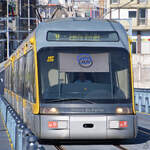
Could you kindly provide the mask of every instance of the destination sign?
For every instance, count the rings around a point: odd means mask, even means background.
[[[119,38],[117,32],[111,31],[48,31],[47,36],[47,41],[77,41],[84,42],[88,41],[95,42],[115,42],[119,41]]]

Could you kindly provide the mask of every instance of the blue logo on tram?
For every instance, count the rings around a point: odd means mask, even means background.
[[[88,54],[81,54],[77,56],[77,59],[80,66],[84,68],[88,68],[92,66],[93,65],[93,61],[91,56]]]

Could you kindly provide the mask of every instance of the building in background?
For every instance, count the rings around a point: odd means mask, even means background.
[[[148,54],[150,54],[150,0],[110,0],[108,1],[109,9],[110,14],[107,14],[107,18],[114,19],[131,19],[132,21],[132,31],[133,37],[132,35],[133,43],[133,53]],[[123,24],[126,29],[130,28],[128,24],[124,22]]]
[[[116,19],[116,20],[120,19],[123,25],[128,31],[129,27],[129,23],[124,20],[132,20],[132,39],[133,41],[132,46],[133,60],[134,78],[135,88],[150,88],[150,74],[149,76],[150,70],[150,0],[108,0],[107,3],[107,8],[109,8],[106,13],[105,18]]]
[[[10,57],[11,54],[26,37],[36,26],[36,14],[35,9],[36,5],[36,1],[28,0],[0,0],[0,44],[1,48],[0,53],[0,62],[4,61],[8,56],[7,57],[8,52]]]
[[[0,62],[1,62],[5,59],[7,55],[6,50],[6,19],[5,19],[7,12],[7,8],[6,10],[7,5],[6,0],[0,0]]]
[[[56,7],[59,3],[59,1],[57,0],[37,0],[37,6],[40,16],[44,19],[41,21],[44,21],[50,18],[51,18],[52,13],[53,13],[56,8]]]
[[[59,0],[59,3],[64,6],[67,7],[70,12],[70,16],[73,16],[75,13],[77,16],[86,17],[99,18],[103,15],[106,10],[106,6],[107,6],[106,0]]]
[[[35,29],[36,25],[41,22],[44,21],[50,20],[53,15],[53,19],[64,17],[62,16],[68,17],[67,13],[63,8],[62,10],[59,4],[60,4],[58,0],[0,0],[0,48],[1,46],[0,55],[0,62],[4,61],[4,60],[10,56],[13,52],[21,43],[28,35],[31,32]]]

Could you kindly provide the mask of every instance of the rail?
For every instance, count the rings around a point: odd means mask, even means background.
[[[121,150],[128,150],[128,149],[123,147],[119,145],[112,145],[115,147]]]
[[[61,145],[54,145],[57,150],[67,150]]]

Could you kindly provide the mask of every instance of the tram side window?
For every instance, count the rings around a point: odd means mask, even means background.
[[[130,91],[129,93],[130,86],[129,69],[129,62],[126,60],[129,60],[128,56],[129,55],[125,53],[117,54],[114,53],[112,56],[112,69],[114,74],[113,75],[114,80],[113,78],[115,84],[113,85],[115,94],[116,99],[117,98],[124,98],[128,99],[130,96]]]
[[[9,81],[9,75],[8,77],[9,73],[9,67],[7,67],[7,85],[6,83],[7,89],[9,89],[8,85]]]
[[[11,74],[11,90],[14,91],[14,67],[12,65]]]
[[[7,66],[5,73],[5,88],[8,89],[8,68]]]
[[[35,86],[34,71],[34,58],[33,51],[31,51],[27,53],[26,58],[25,74],[24,90],[24,97],[28,100],[32,102],[35,102]]]
[[[13,89],[15,93],[18,93],[18,89],[17,91],[18,87],[18,78],[19,80],[18,75],[18,65],[19,63],[17,59],[14,63],[14,80]]]
[[[5,78],[4,87],[7,88],[6,83],[7,85],[7,78],[6,73],[7,75],[7,69],[5,69]]]
[[[35,80],[35,69],[34,56],[32,51],[32,76],[31,81],[33,92],[33,100],[31,101],[35,102],[36,98],[36,94],[35,89],[36,89]]]
[[[11,65],[9,65],[9,69],[8,80],[9,81],[8,84],[8,89],[11,90],[11,69],[12,69]]]
[[[18,74],[19,78],[18,83],[18,93],[21,97],[23,94],[23,90],[24,76],[24,57],[21,57],[19,60],[19,69]]]
[[[9,65],[7,68],[7,88],[9,91]]]
[[[130,95],[128,94],[130,94],[128,88],[129,90],[129,83],[128,78],[129,78],[128,74],[128,70],[126,69],[122,69],[124,70],[118,70],[115,74],[116,79],[117,83],[116,83],[119,90],[120,88],[120,91],[116,91],[116,96],[118,97],[122,95],[123,94],[124,95],[126,99],[128,99]],[[124,82],[125,81],[127,82]],[[120,93],[117,93],[118,92]]]

